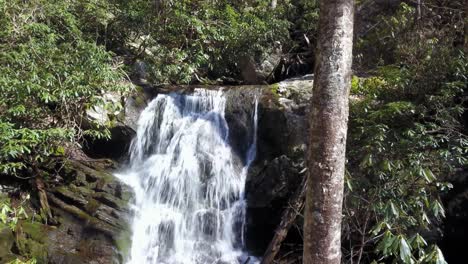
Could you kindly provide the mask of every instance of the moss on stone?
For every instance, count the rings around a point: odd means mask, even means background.
[[[99,192],[101,193],[96,193],[93,195],[93,199],[94,198],[105,204],[110,207],[122,211],[128,206],[128,202],[123,200],[119,199],[112,195],[104,192]]]
[[[17,242],[18,249],[20,254],[25,257],[28,258],[32,258],[36,259],[37,263],[47,263],[48,254],[47,253],[47,246],[44,244],[39,243],[31,239],[18,239]]]
[[[276,83],[269,85],[270,90],[273,95],[276,95],[274,96],[278,99],[280,97],[279,94],[279,83]]]
[[[25,234],[32,239],[38,242],[42,243],[46,243],[47,241],[47,233],[49,230],[51,228],[40,223],[34,222],[22,222],[21,225],[22,230],[24,234]]]
[[[144,108],[146,105],[146,98],[144,90],[141,86],[136,86],[134,100],[135,106],[138,108]]]
[[[116,229],[108,224],[101,221],[82,210],[74,206],[65,203],[53,195],[49,193],[49,198],[54,204],[60,208],[73,216],[78,219],[85,221],[85,223],[91,227],[96,229],[108,235],[113,236],[117,233]],[[89,207],[90,212],[96,204]]]
[[[14,237],[12,232],[10,228],[5,224],[1,222],[0,223],[0,263],[7,263],[15,259],[16,259],[16,257],[11,251],[14,241]]]
[[[123,231],[117,236],[115,240],[115,244],[117,248],[118,252],[119,252],[124,260],[127,259],[130,253],[131,246],[132,244],[131,236],[131,232],[129,229]]]
[[[40,223],[34,222],[24,221],[20,221],[18,224],[16,234],[16,244],[20,255],[29,258],[34,258],[40,263],[47,263],[48,252],[47,250],[48,236],[47,234],[50,228],[47,226]]]
[[[121,195],[120,195],[122,200],[126,202],[126,206],[128,206],[128,204],[133,197],[134,197],[134,193],[132,191],[128,190],[122,190]]]
[[[71,188],[75,189],[72,191],[75,191],[81,193],[83,196],[88,197],[93,195],[94,193],[95,192],[88,187],[84,186],[80,187],[75,186]]]
[[[87,204],[86,205],[85,209],[88,214],[93,215],[97,211],[101,204],[100,202],[92,198],[90,199],[89,199]]]

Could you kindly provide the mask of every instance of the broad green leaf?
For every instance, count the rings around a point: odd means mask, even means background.
[[[399,245],[400,251],[399,250],[400,259],[404,262],[402,263],[406,263],[410,264],[414,263],[411,252],[411,248],[408,244],[406,240],[403,236],[400,236],[399,243],[401,244]]]
[[[428,183],[432,182],[437,179],[436,178],[432,172],[429,168],[424,168],[426,169],[422,169],[421,172],[422,175]]]

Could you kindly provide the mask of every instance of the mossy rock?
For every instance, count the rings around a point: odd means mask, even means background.
[[[16,245],[20,255],[29,258],[35,258],[38,263],[47,263],[48,255],[48,233],[52,228],[52,227],[35,222],[24,221],[20,221],[17,226],[16,237]]]
[[[128,207],[128,200],[119,199],[116,197],[107,193],[103,192],[98,192],[100,193],[94,193],[93,198],[110,207],[116,209],[120,211],[125,211]]]
[[[121,254],[122,259],[126,259],[130,256],[130,252],[132,244],[132,234],[130,230],[130,228],[128,228],[128,229],[121,232],[119,236],[115,238],[115,244],[119,253]]]
[[[0,192],[0,203],[7,202],[9,201],[9,197],[7,193],[4,193]]]
[[[88,214],[93,215],[95,214],[98,209],[101,205],[102,204],[98,201],[94,199],[89,199],[87,204],[86,205],[85,210]]]
[[[13,247],[15,241],[12,230],[6,225],[1,222],[0,223],[0,263],[7,263],[16,259],[16,256],[10,251]]]
[[[279,99],[280,97],[279,93],[279,89],[280,87],[278,83],[274,83],[269,86],[270,89],[269,89],[272,94],[274,95],[276,99]]]
[[[129,212],[128,204],[132,196],[131,189],[116,178],[109,171],[115,169],[114,161],[103,159],[89,161],[65,160],[61,162],[64,168],[60,173],[65,180],[64,184],[58,185],[50,181],[47,196],[53,212],[60,224],[56,231],[49,233],[49,260],[58,263],[85,263],[89,260],[100,261],[104,263],[114,263],[113,258],[123,258],[130,247],[130,235],[127,216]],[[55,246],[61,241],[65,241],[63,246]],[[29,241],[27,246],[31,246]]]
[[[146,107],[148,98],[145,93],[144,88],[140,86],[136,86],[134,95],[132,96],[134,99],[135,106],[138,108],[144,108]]]

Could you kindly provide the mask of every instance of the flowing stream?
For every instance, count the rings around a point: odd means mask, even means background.
[[[173,94],[158,95],[140,115],[137,134],[132,143],[130,150],[130,166],[117,176],[133,188],[135,195],[134,213],[132,225],[132,243],[130,255],[126,261],[133,264],[155,263],[164,264],[243,264],[246,260],[247,256],[243,250],[243,243],[246,206],[244,191],[246,176],[249,165],[254,160],[256,151],[257,109],[257,100],[253,100],[252,121],[253,134],[248,143],[250,147],[244,157],[237,157],[228,143],[229,129],[224,115],[226,99],[222,91],[197,89],[190,95]]]

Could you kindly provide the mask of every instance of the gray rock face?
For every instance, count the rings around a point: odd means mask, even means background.
[[[304,78],[288,80],[272,86],[262,88],[262,98],[260,106],[258,125],[258,146],[257,157],[249,172],[246,185],[246,196],[248,205],[247,222],[247,246],[262,255],[265,248],[272,237],[275,229],[280,221],[281,212],[287,205],[288,199],[296,190],[301,182],[305,166],[304,155],[306,151],[308,103],[311,97],[313,76],[305,76]]]
[[[244,56],[240,57],[238,62],[241,75],[243,83],[248,84],[253,84],[264,83],[272,79],[275,69],[280,63],[284,55],[282,52],[282,46],[280,42],[276,41],[274,43],[274,47],[271,48],[269,52],[265,53],[262,57],[256,58],[249,56]]]
[[[114,116],[115,118],[113,127],[110,128],[111,138],[109,139],[89,139],[87,144],[84,145],[84,150],[87,155],[94,158],[111,158],[115,160],[118,160],[126,156],[132,139],[136,132],[139,115],[145,108],[152,95],[143,88],[141,87],[136,87],[134,91],[127,97],[123,99],[124,103],[124,109],[117,113],[109,113],[104,109],[95,109],[92,111],[88,111],[88,119],[91,119],[99,121],[98,123],[103,123],[108,122],[109,116]],[[112,97],[114,101],[118,99]]]

